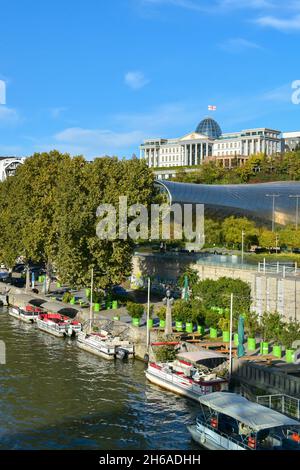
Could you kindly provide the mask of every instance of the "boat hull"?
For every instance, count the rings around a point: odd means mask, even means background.
[[[40,330],[50,334],[56,337],[64,338],[66,336],[66,332],[64,331],[59,331],[53,328],[52,328],[43,322],[44,321],[37,320],[37,325]]]
[[[27,315],[22,314],[20,311],[13,307],[14,308],[9,308],[9,312],[8,310],[9,315],[22,321],[30,324],[35,323],[37,320],[37,316]]]
[[[159,386],[160,387],[175,393],[179,395],[187,397],[195,401],[198,401],[199,397],[203,395],[204,394],[200,394],[194,393],[190,390],[181,388],[179,385],[172,383],[164,379],[162,379],[148,371],[146,371],[145,375],[148,380],[152,383]]]
[[[200,426],[192,425],[186,427],[187,428],[193,440],[201,446],[207,449],[212,450],[246,450],[246,449],[234,442],[212,430],[207,428],[203,425]]]
[[[114,354],[110,354],[103,352],[98,349],[97,349],[91,345],[81,341],[77,341],[77,344],[79,348],[83,350],[99,357],[104,358],[110,360],[114,360],[115,358],[115,352]]]

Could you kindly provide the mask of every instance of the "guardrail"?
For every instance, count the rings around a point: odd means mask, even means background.
[[[257,403],[272,409],[286,415],[296,419],[300,421],[300,399],[283,394],[274,394],[272,395],[267,395],[257,396],[256,399]]]

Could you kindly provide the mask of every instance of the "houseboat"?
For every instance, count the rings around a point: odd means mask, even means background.
[[[216,391],[228,390],[228,382],[226,378],[222,377],[214,370],[222,364],[227,363],[227,358],[224,354],[203,350],[192,352],[180,353],[175,361],[166,363],[154,362],[150,362],[146,371],[146,378],[151,382],[170,391],[197,401],[199,397]]]
[[[83,332],[79,333],[77,337],[77,341],[78,347],[86,351],[106,359],[112,360],[116,358],[130,358],[134,356],[134,345],[128,341],[121,340],[119,337],[114,337],[110,336],[107,332],[102,330],[100,333],[90,333],[90,334]]]
[[[212,450],[300,450],[300,422],[290,418],[285,415],[271,409],[250,401],[236,393],[216,392],[199,398],[201,409],[200,415],[197,417],[195,425],[188,426],[188,429],[194,441],[203,447]]]
[[[64,337],[68,336],[73,337],[81,332],[81,325],[78,321],[74,320],[70,320],[69,318],[58,313],[41,313],[37,320],[37,325],[39,329],[53,335],[57,337]]]

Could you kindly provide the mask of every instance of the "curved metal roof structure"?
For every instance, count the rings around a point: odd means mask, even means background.
[[[275,222],[281,225],[285,225],[289,223],[295,223],[296,211],[296,198],[288,197],[300,195],[300,182],[279,182],[252,184],[218,185],[195,184],[189,183],[179,183],[166,180],[155,180],[159,188],[167,193],[169,197],[170,203],[191,204],[204,204],[206,216],[210,214],[219,217],[227,217],[231,215],[235,215],[241,217],[245,216],[262,223],[268,222],[272,222],[273,206],[273,199],[275,204],[274,208]],[[273,198],[272,195],[277,195]]]

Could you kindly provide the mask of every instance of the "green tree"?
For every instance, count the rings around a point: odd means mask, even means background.
[[[276,312],[271,313],[269,312],[264,312],[260,319],[260,325],[262,334],[265,341],[274,341],[278,342],[280,337],[281,332],[283,325],[282,318],[280,314]]]
[[[242,218],[237,218],[233,216],[226,218],[223,222],[222,227],[223,237],[226,243],[231,246],[240,248],[242,243],[242,230],[245,233],[244,238],[245,247],[251,243],[256,243],[257,241],[258,230],[257,229],[254,222],[251,221],[244,217]]]

